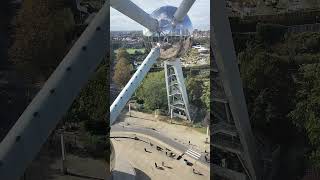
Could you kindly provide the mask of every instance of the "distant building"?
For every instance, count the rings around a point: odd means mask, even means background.
[[[210,30],[206,31],[202,31],[197,29],[195,29],[192,34],[192,37],[195,38],[199,38],[210,37]]]

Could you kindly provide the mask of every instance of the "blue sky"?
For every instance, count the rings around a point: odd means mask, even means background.
[[[191,20],[195,29],[208,30],[210,29],[210,0],[196,0],[194,4],[188,13],[188,15]],[[110,28],[112,31],[131,30],[142,30],[143,28],[142,26],[129,18],[125,16],[116,10],[112,8],[110,8]],[[161,6],[170,5],[178,7],[182,0],[131,0],[131,1],[150,14],[150,13]]]

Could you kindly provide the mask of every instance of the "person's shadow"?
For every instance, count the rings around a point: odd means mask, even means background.
[[[160,170],[164,170],[164,168],[159,166],[157,167],[156,168]]]
[[[165,165],[163,166],[169,169],[173,169],[173,168],[169,166],[165,166]]]
[[[144,151],[148,153],[153,153],[145,148]]]

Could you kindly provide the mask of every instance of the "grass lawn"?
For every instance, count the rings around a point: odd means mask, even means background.
[[[145,48],[136,49],[132,48],[128,48],[127,51],[129,54],[135,54],[136,51],[140,51],[141,53],[145,53]]]

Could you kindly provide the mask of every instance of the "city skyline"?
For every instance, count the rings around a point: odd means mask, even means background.
[[[210,30],[210,0],[196,0],[193,6],[189,11],[188,15],[191,20],[194,29],[205,30]],[[144,27],[129,18],[116,10],[110,7],[110,31],[139,31],[144,29]],[[169,5],[178,7],[182,0],[176,1],[178,0],[147,0],[149,1],[143,0],[132,0],[133,4],[134,3],[148,13],[151,14],[153,11],[162,6]]]

